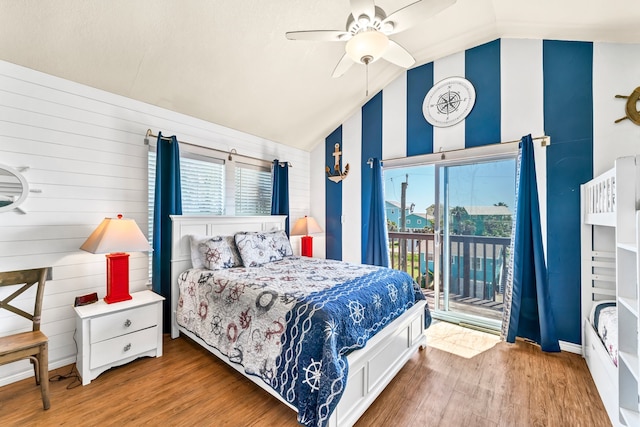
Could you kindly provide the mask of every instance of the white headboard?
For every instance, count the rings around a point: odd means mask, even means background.
[[[238,232],[247,231],[269,231],[284,230],[286,217],[282,215],[256,216],[215,216],[193,215],[172,215],[171,274],[171,306],[172,326],[171,336],[175,339],[178,335],[178,327],[175,318],[179,296],[178,278],[181,273],[191,267],[190,235],[208,236],[221,235],[233,235]]]

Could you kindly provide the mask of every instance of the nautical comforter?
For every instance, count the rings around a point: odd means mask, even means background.
[[[243,366],[246,373],[260,377],[298,410],[298,420],[302,425],[325,426],[343,392],[348,375],[346,354],[355,349],[362,348],[369,338],[424,297],[415,283],[408,274],[391,269],[327,260],[292,256],[260,267],[246,268],[242,267],[220,270],[190,269],[181,274],[179,282],[180,292],[177,315],[177,323],[192,332],[235,362]]]

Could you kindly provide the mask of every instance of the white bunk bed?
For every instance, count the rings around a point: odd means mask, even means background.
[[[343,395],[329,419],[328,427],[352,426],[417,350],[426,346],[426,337],[424,333],[426,301],[418,301],[415,305],[372,337],[362,349],[351,352],[348,356],[349,374]],[[178,276],[184,271],[191,268],[191,259],[189,235],[211,236],[216,235],[233,235],[237,232],[284,230],[284,216],[256,216],[246,217],[181,215],[172,217],[172,251],[171,264],[172,286],[172,338],[177,338],[181,334],[186,335],[265,390],[296,411],[296,408],[286,401],[259,377],[246,374],[242,366],[232,362],[217,349],[206,344],[202,339],[178,324],[176,319],[179,297]]]
[[[613,424],[617,416],[617,407],[618,379],[617,368],[594,327],[592,316],[594,303],[603,300],[615,300],[616,293],[615,282],[615,219],[616,215],[615,192],[615,169],[612,169],[581,186],[581,207],[582,225],[581,230],[582,260],[581,285],[582,293],[582,332],[583,354],[605,407]],[[594,247],[594,233],[600,241],[599,247]]]
[[[640,168],[640,157],[627,157],[616,160],[613,168],[581,186],[581,256],[582,260],[581,285],[582,330],[583,354],[613,426],[627,425],[632,426],[640,425],[638,414],[638,296],[638,224],[637,219],[639,178]],[[615,323],[609,327],[609,334],[601,337],[594,325],[597,321],[594,317],[598,304],[615,303],[615,310],[607,309],[614,314]],[[628,314],[627,307],[632,309]]]

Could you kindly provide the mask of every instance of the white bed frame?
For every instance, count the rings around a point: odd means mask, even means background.
[[[637,172],[634,157],[617,159],[616,166],[581,186],[581,297],[583,354],[611,422],[615,426],[622,426],[619,417],[619,376],[618,369],[613,363],[606,349],[592,325],[589,317],[594,301],[603,300],[616,300],[617,293],[616,284],[616,227],[620,226],[620,221],[627,221],[635,215],[636,203],[635,185]]]
[[[416,351],[426,346],[426,336],[424,332],[425,301],[420,301],[404,314],[371,338],[363,349],[354,351],[348,355],[349,375],[344,393],[329,421],[329,427],[350,426],[354,424]],[[178,274],[191,267],[189,235],[231,235],[241,231],[267,231],[284,229],[285,216],[246,216],[242,217],[181,215],[172,217],[172,246],[171,269],[172,291],[171,297],[172,313],[172,338],[177,338],[181,332],[205,348],[291,408],[297,410],[258,377],[246,375],[241,365],[232,362],[216,349],[209,346],[201,339],[178,325],[175,317],[179,297]]]

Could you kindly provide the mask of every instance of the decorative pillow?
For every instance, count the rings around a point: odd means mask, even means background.
[[[287,236],[284,230],[279,230],[281,231],[277,231],[266,233],[267,235],[272,237],[274,241],[274,246],[276,250],[280,253],[281,257],[292,256],[293,253],[289,238]]]
[[[236,244],[234,236],[230,235],[224,237],[227,241],[231,249],[234,262],[234,267],[241,266],[243,266],[242,259],[239,252],[237,247]]]
[[[191,236],[191,252],[192,264],[194,268],[204,268],[212,270],[216,270],[234,267],[242,265],[232,236],[214,236],[208,237]]]
[[[271,233],[255,232],[242,232],[235,235],[235,242],[240,254],[243,263],[245,267],[257,267],[270,262],[281,260],[283,257],[276,247],[276,242]]]

